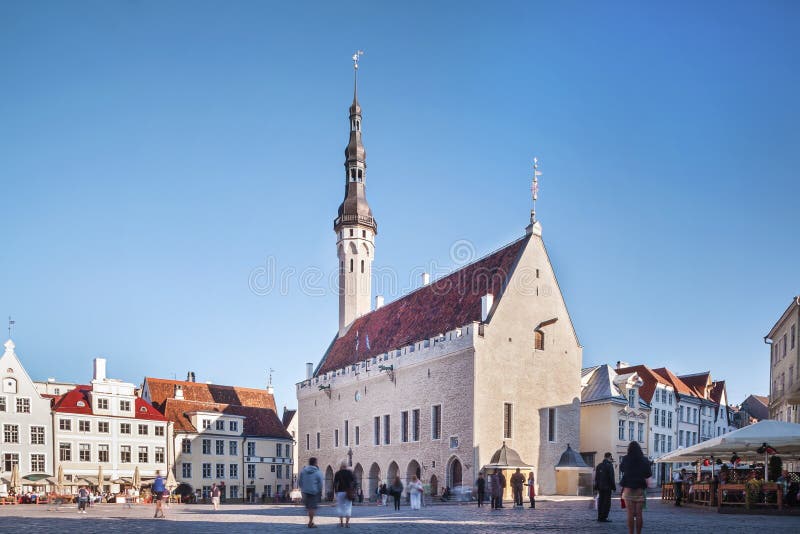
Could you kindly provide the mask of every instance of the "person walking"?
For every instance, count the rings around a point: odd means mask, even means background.
[[[476,481],[477,498],[478,502],[478,507],[481,507],[485,497],[485,493],[486,481],[483,472],[480,472]]]
[[[622,488],[622,497],[625,501],[627,512],[629,534],[641,534],[643,526],[643,509],[646,497],[647,480],[652,476],[650,462],[645,458],[638,442],[632,440],[628,446],[627,453],[620,465],[620,470],[623,474],[620,484]]]
[[[214,512],[219,510],[220,498],[221,491],[219,486],[214,482],[211,489],[211,499]]]
[[[517,468],[515,473],[511,477],[510,481],[512,489],[514,501],[514,506],[523,506],[523,489],[525,482],[525,476],[521,473],[521,469]]]
[[[308,464],[301,472],[299,478],[299,486],[303,496],[309,519],[308,528],[316,528],[314,521],[315,513],[320,501],[323,487],[323,477],[321,472],[317,466],[317,458],[311,457]]]
[[[86,514],[86,508],[89,498],[89,492],[86,486],[80,486],[78,493],[78,513]]]
[[[412,510],[419,510],[421,507],[421,503],[422,497],[424,490],[423,486],[421,482],[416,475],[412,475],[412,479],[407,488],[410,498],[410,506]]]
[[[165,518],[165,516],[162,505],[162,500],[165,489],[165,482],[161,475],[160,471],[156,471],[156,477],[151,488],[152,495],[155,506],[155,511],[154,518]]]
[[[379,490],[380,497],[380,501],[382,505],[383,506],[387,506],[388,500],[388,495],[389,491],[386,483],[382,483]]]
[[[317,512],[317,508],[322,494],[322,473],[317,466],[317,459],[312,456],[308,461],[308,465],[304,467],[300,474],[298,481],[308,515],[308,528],[318,528],[314,523],[314,516]]]
[[[355,479],[353,473],[348,469],[347,462],[342,462],[339,469],[335,475],[333,481],[333,485],[337,506],[337,512],[340,520],[339,527],[344,527],[349,528],[352,511],[352,503],[355,497]]]
[[[530,508],[535,508],[535,495],[536,497],[535,488],[535,477],[533,471],[530,471],[528,477],[526,485],[528,486],[528,495],[530,503]]]
[[[400,476],[396,476],[390,488],[390,492],[394,500],[394,510],[400,510],[400,504],[403,491],[404,487],[399,477]]]
[[[686,469],[682,469],[679,471],[675,471],[673,474],[673,485],[675,502],[675,506],[682,506],[681,502],[683,497],[683,486],[686,473]]]
[[[609,452],[605,452],[603,461],[596,466],[595,475],[594,488],[598,494],[597,509],[598,513],[597,522],[608,522],[612,521],[608,517],[610,509],[612,492],[616,490],[616,486],[615,479],[612,454]]]

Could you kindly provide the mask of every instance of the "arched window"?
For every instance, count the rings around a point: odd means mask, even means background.
[[[350,272],[353,272],[354,268],[354,261],[352,257],[350,260]]]
[[[535,348],[537,350],[544,350],[544,334],[541,330],[536,330],[534,334]]]

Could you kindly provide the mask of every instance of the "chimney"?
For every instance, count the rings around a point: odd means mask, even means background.
[[[422,282],[422,286],[427,286],[430,282],[430,274],[426,272],[423,272],[421,276]]]
[[[174,388],[174,398],[177,400],[182,400],[184,399],[182,387],[180,385],[176,384]]]
[[[376,310],[384,306],[384,296],[382,295],[376,295],[375,300],[375,308]]]
[[[93,380],[106,380],[106,358],[95,358],[93,361]]]
[[[493,296],[490,292],[481,297],[481,322],[485,322],[487,320],[488,316],[493,304]]]
[[[307,361],[306,366],[306,379],[311,379],[313,375],[313,363]]]
[[[195,382],[195,374],[192,370],[187,373],[187,377],[186,381],[189,382]]]

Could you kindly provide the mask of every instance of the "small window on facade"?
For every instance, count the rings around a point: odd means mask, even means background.
[[[366,230],[362,230],[362,238],[366,238]]]
[[[361,260],[361,273],[363,274],[365,271],[365,261],[363,260]]]
[[[544,333],[541,331],[537,330],[536,332],[535,330],[535,349],[538,350],[544,350]]]
[[[350,228],[352,229],[349,229],[349,233],[350,237],[353,237],[354,235],[354,229]]]
[[[548,442],[555,442],[556,440],[557,427],[556,414],[556,408],[548,408]]]
[[[354,261],[351,257],[350,262],[350,272],[353,272],[354,268]]]
[[[503,435],[504,439],[512,439],[513,408],[511,403],[504,403],[503,410]]]

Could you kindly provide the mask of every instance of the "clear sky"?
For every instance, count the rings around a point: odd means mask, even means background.
[[[315,2],[7,1],[0,3],[0,317],[14,316],[16,350],[33,377],[88,381],[93,356],[107,356],[109,375],[139,383],[145,375],[183,378],[192,369],[199,380],[260,387],[273,367],[278,405],[295,405],[294,383],[304,378],[304,361],[317,362],[337,331],[337,297],[324,281],[336,267],[333,219],[342,196],[354,49],[364,49],[359,90],[368,167],[368,197],[379,224],[375,268],[398,272],[398,287],[384,289],[389,301],[409,289],[422,268],[453,269],[452,247],[464,239],[480,256],[522,235],[528,216],[531,159],[538,154],[543,172],[539,210],[545,239],[584,350],[584,365],[624,361],[669,367],[679,374],[707,370],[727,383],[732,402],[768,390],[769,356],[762,338],[800,290],[797,157],[800,153],[800,2]],[[266,285],[266,271],[284,275],[285,289]]]

